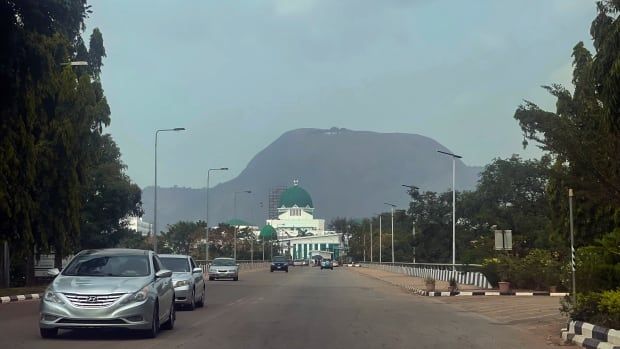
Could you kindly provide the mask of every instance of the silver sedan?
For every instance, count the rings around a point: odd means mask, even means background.
[[[202,269],[198,267],[191,256],[183,255],[163,254],[158,256],[166,268],[172,271],[172,276],[175,292],[175,304],[188,307],[188,309],[193,310],[197,307],[203,307],[206,300],[206,285]]]
[[[157,335],[161,327],[165,329],[173,329],[176,317],[174,302],[174,290],[170,270],[166,270],[157,256],[151,251],[124,249],[85,250],[76,255],[61,274],[56,268],[47,272],[56,279],[47,287],[40,305],[40,315],[39,326],[41,336],[45,338],[55,337],[60,329],[101,328],[123,328],[143,330],[147,336],[153,338]]]
[[[234,281],[238,281],[239,275],[239,266],[234,258],[215,258],[212,262],[208,269],[209,280],[212,280],[224,278],[233,279]]]

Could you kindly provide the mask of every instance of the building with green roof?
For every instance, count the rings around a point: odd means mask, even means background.
[[[294,259],[310,259],[317,255],[331,254],[334,258],[338,258],[342,249],[341,234],[325,230],[325,220],[314,218],[314,206],[312,198],[308,191],[301,187],[298,180],[294,180],[293,185],[282,192],[279,199],[278,218],[267,220],[267,225],[263,227],[266,231],[265,236],[270,233],[271,229],[275,230],[277,238],[284,253]],[[261,228],[261,236],[264,234]]]

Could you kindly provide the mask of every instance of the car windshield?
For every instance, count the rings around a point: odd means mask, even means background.
[[[274,257],[273,260],[273,262],[286,262],[286,259],[283,257]]]
[[[190,267],[187,258],[171,257],[163,257],[159,257],[165,268],[170,270],[173,272],[190,272]]]
[[[236,261],[232,259],[214,259],[212,263],[213,266],[236,266]]]
[[[149,261],[146,255],[83,255],[75,258],[63,272],[64,276],[92,276],[99,277],[103,276],[114,277],[139,277],[148,276],[150,273]]]

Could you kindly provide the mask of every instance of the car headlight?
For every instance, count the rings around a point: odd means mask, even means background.
[[[178,282],[177,280],[174,286],[175,287],[177,287],[186,286],[190,284],[190,281],[188,280],[179,280]]]
[[[45,291],[44,300],[51,303],[63,304],[64,303],[56,293],[50,290]]]
[[[132,294],[121,303],[126,304],[132,302],[141,302],[147,299],[149,292],[149,287],[148,285],[146,286],[140,290]]]

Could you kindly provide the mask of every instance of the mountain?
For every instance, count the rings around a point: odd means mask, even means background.
[[[210,225],[231,219],[233,215],[233,192],[250,189],[253,194],[237,194],[237,217],[256,224],[264,225],[267,214],[269,190],[277,186],[291,186],[294,179],[299,179],[299,185],[308,191],[312,197],[315,209],[315,216],[329,220],[335,217],[365,217],[389,209],[383,202],[390,202],[404,208],[408,205],[408,196],[402,184],[416,185],[423,190],[442,191],[450,190],[452,183],[452,159],[436,151],[451,151],[433,139],[421,135],[398,133],[382,133],[333,128],[329,129],[297,129],[285,133],[254,157],[243,171],[235,178],[210,189]],[[204,220],[206,213],[206,190],[174,187],[158,189],[158,225],[160,230],[179,220]],[[482,168],[467,166],[458,158],[456,164],[456,190],[473,189]],[[153,222],[153,186],[143,189],[143,199],[146,221]]]

